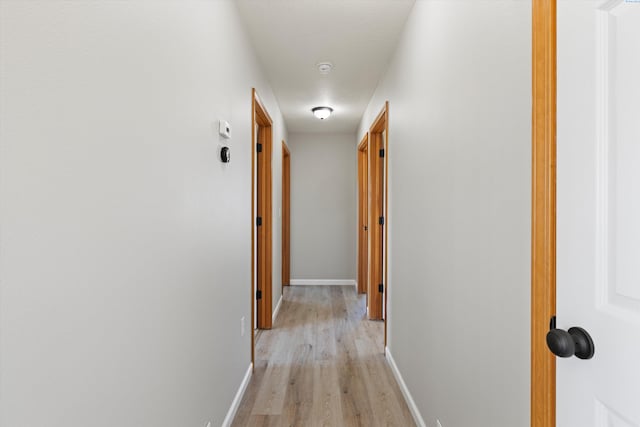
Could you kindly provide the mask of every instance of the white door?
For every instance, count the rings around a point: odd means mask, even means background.
[[[557,359],[557,427],[640,427],[640,2],[636,0],[558,0],[558,58],[557,219],[557,328],[566,329],[579,325],[590,333],[595,344],[595,356],[590,360],[581,360],[575,357]]]

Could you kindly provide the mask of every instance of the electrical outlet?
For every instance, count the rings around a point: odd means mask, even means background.
[[[441,420],[436,420],[437,424],[436,427],[442,427],[442,425],[440,421]]]
[[[241,336],[243,337],[245,334],[245,318],[244,316],[240,318],[241,328]]]

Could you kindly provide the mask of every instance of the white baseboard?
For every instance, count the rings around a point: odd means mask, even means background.
[[[385,348],[385,353],[387,361],[401,390],[407,404],[416,424],[419,427],[427,427],[415,403],[409,390],[406,385],[400,372],[394,360],[388,347]]]
[[[240,404],[250,380],[253,370],[253,365],[254,364],[250,363],[242,382],[234,398],[227,414],[222,424],[222,427],[230,427],[233,421]]]
[[[275,321],[279,312],[283,300],[283,296],[281,295],[276,306],[275,310],[273,311],[272,318],[272,323],[275,323]]]
[[[306,279],[294,280],[290,280],[290,285],[295,286],[315,286],[319,285],[348,286],[357,286],[356,281],[352,279],[340,280],[316,279]]]

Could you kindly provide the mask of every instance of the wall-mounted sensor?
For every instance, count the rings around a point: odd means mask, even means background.
[[[227,146],[221,148],[220,155],[221,161],[224,163],[229,163],[230,161],[230,151],[229,147],[225,147]]]
[[[231,139],[231,127],[229,123],[223,120],[219,120],[219,134],[223,137],[227,139]]]

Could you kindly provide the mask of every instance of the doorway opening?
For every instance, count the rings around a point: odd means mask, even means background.
[[[272,174],[272,121],[268,113],[258,96],[256,90],[252,88],[252,140],[254,144],[252,151],[252,169],[253,173],[252,188],[252,270],[251,300],[252,310],[252,362],[254,361],[255,351],[255,329],[270,329],[272,325]]]
[[[386,316],[387,290],[387,229],[385,225],[388,221],[387,214],[387,165],[388,131],[389,122],[388,118],[389,102],[387,101],[369,129],[367,149],[368,155],[368,190],[368,213],[367,237],[368,243],[368,268],[367,311],[369,320],[385,320]],[[385,336],[384,343],[386,348],[387,334],[387,326],[385,321]]]

